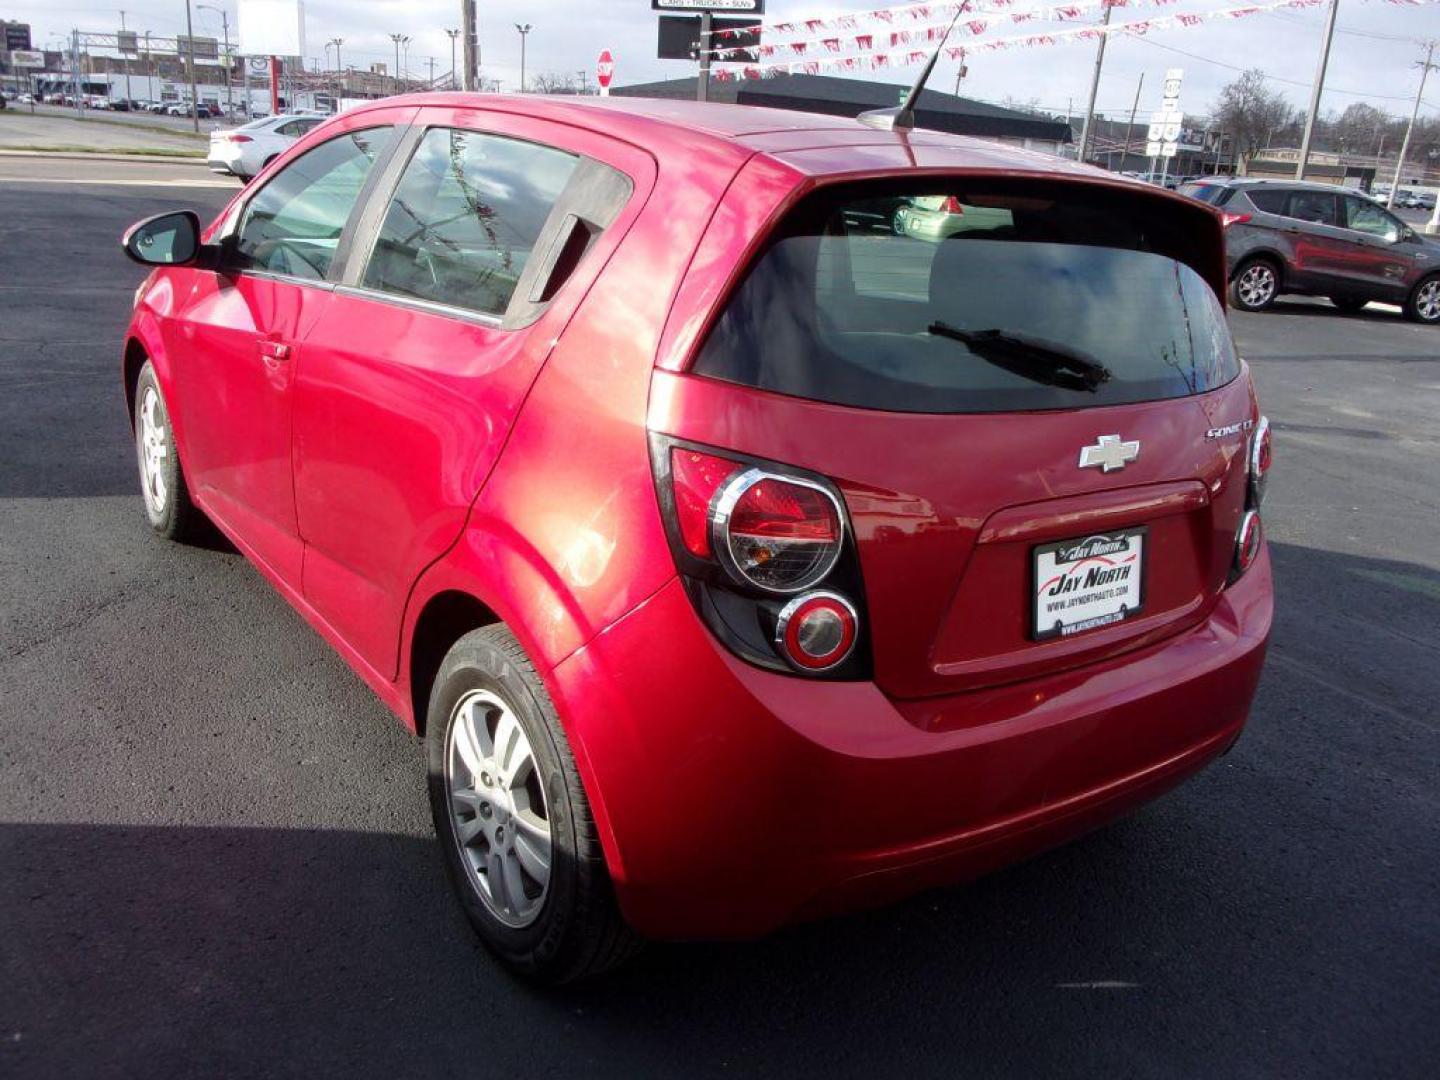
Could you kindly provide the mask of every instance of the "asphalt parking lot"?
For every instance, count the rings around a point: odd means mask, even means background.
[[[448,893],[425,802],[422,751],[363,685],[236,553],[162,544],[145,526],[118,376],[119,342],[140,270],[123,259],[115,239],[131,220],[180,205],[213,212],[235,188],[192,166],[0,160],[0,964],[0,1074],[11,1077],[114,1076],[700,1075],[833,1076],[1432,1077],[1440,1062],[1440,342],[1440,333],[1378,308],[1348,317],[1317,301],[1233,320],[1277,435],[1266,517],[1279,591],[1275,638],[1248,731],[1231,755],[1147,810],[1076,844],[976,883],[863,915],[797,928],[756,944],[655,947],[607,980],[547,996],[518,987],[481,951]]]

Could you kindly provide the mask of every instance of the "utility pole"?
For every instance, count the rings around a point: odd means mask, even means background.
[[[188,74],[190,89],[190,109],[193,132],[199,134],[198,113],[198,90],[196,81],[193,26],[191,0],[186,0],[186,14]]]
[[[124,63],[127,109],[133,96],[131,91],[130,72],[130,64],[128,56],[122,54],[122,58]],[[126,31],[125,20],[126,13],[123,9],[119,11],[120,16],[121,32]]]
[[[435,81],[434,74],[435,58],[432,56],[428,57],[429,77],[429,84],[427,89],[433,90]]]
[[[456,63],[456,52],[457,42],[461,34],[461,29],[447,29],[445,32],[450,39],[451,51],[451,89],[459,89],[460,85]]]
[[[1302,141],[1296,175],[1296,180],[1304,180],[1306,172],[1314,128],[1317,118],[1334,31],[1338,7],[1338,0],[1329,0],[1324,39],[1321,52]]]
[[[526,43],[528,35],[533,29],[532,24],[526,23],[522,24],[516,23],[515,27],[520,35],[521,49],[520,78],[520,93],[524,93],[526,89]]]
[[[341,60],[341,47],[345,39],[337,37],[326,42],[327,46],[333,45],[336,49],[335,60],[335,68],[337,72],[343,71],[343,66]]]
[[[1097,53],[1085,117],[1083,123],[1077,161],[1081,164],[1085,163],[1094,115],[1095,106],[1108,36],[1108,32],[1102,29],[1097,48]],[[1113,8],[1108,3],[1104,8],[1101,24],[1102,28],[1108,28]]]
[[[709,78],[712,53],[711,42],[713,19],[710,10],[704,10],[701,15],[701,21],[699,47],[699,72],[697,82],[697,102],[708,102]]]
[[[463,64],[463,89],[467,91],[475,91],[480,89],[478,75],[480,64],[480,54],[478,34],[478,18],[475,0],[462,0],[462,25],[464,41]]]
[[[408,37],[399,33],[391,33],[390,37],[395,47],[395,87],[397,93],[401,91],[400,80],[401,75],[400,58],[400,51],[402,43],[410,41]]]
[[[1125,141],[1125,152],[1122,158],[1122,165],[1127,164],[1130,151],[1130,144],[1144,81],[1144,74],[1142,71],[1137,84],[1137,88],[1126,130]]]
[[[80,56],[79,33],[78,28],[72,29],[71,42],[71,73],[76,113],[78,118],[83,119],[84,115],[83,95],[80,68]]]
[[[1394,201],[1401,181],[1404,164],[1410,145],[1414,126],[1423,95],[1429,71],[1436,69],[1437,65],[1432,62],[1437,44],[1434,40],[1426,44],[1426,60],[1417,63],[1421,70],[1420,84],[1411,117],[1407,127],[1397,163],[1391,190],[1387,198],[1387,207],[1393,209]]]

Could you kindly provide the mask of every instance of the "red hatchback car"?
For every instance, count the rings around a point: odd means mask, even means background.
[[[192,212],[161,215],[129,230],[125,250],[155,269],[138,291],[122,364],[150,524],[178,540],[213,522],[427,743],[433,817],[459,898],[484,941],[515,969],[547,982],[584,976],[621,959],[639,938],[739,937],[973,876],[1072,837],[1157,795],[1227,750],[1245,723],[1272,624],[1272,576],[1258,516],[1270,454],[1268,430],[1226,324],[1224,239],[1213,211],[1181,197],[1017,149],[943,134],[883,132],[843,119],[723,105],[451,95],[382,100],[323,124],[271,165],[203,233]],[[949,219],[934,239],[894,232],[895,208],[939,197]]]

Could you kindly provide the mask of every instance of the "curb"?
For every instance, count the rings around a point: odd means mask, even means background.
[[[152,154],[84,153],[69,151],[47,151],[8,149],[0,146],[0,157],[22,157],[65,160],[150,163],[160,163],[207,167],[206,158],[180,157]]]

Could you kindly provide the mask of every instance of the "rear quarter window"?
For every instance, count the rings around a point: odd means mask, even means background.
[[[1288,192],[1284,189],[1250,189],[1246,191],[1246,196],[1255,207],[1262,212],[1281,215],[1285,213],[1288,196]]]
[[[861,212],[868,204],[894,202],[892,191],[848,188],[811,197],[783,223],[724,308],[696,357],[696,373],[783,394],[856,407],[909,412],[952,413],[1073,408],[1182,397],[1214,389],[1237,377],[1239,366],[1220,301],[1185,253],[1196,251],[1195,209],[1179,215],[1155,199],[1080,185],[1013,182],[1003,187],[980,188],[959,184],[950,190],[914,193],[899,227],[856,227],[855,222],[885,218]]]

